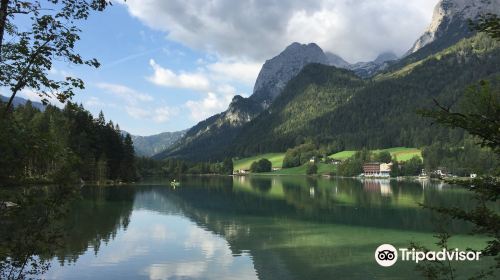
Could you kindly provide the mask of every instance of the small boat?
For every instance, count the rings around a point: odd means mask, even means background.
[[[170,182],[171,187],[175,188],[174,189],[180,185],[180,182],[179,182],[174,179],[174,180]]]

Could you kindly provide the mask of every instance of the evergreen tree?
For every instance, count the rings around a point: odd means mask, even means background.
[[[105,182],[108,177],[109,172],[108,171],[108,162],[106,157],[104,153],[102,153],[97,163],[96,178],[99,183],[101,183]]]
[[[123,144],[123,153],[121,165],[121,177],[124,181],[129,182],[133,181],[137,178],[136,172],[135,157],[135,153],[131,136],[127,133],[124,139]]]
[[[229,158],[225,158],[225,160],[223,162],[223,168],[222,173],[228,175],[232,175],[233,173],[233,163],[232,159],[228,157]]]

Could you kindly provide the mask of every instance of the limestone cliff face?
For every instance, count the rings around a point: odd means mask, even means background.
[[[300,72],[305,65],[312,63],[328,64],[328,60],[322,49],[314,43],[306,44],[293,43],[278,55],[271,59],[266,61],[261,70],[257,78],[251,98],[266,107],[280,94],[288,82]]]
[[[408,52],[407,55],[414,53],[429,44],[449,33],[452,29],[456,29],[465,31],[468,27],[467,21],[470,19],[474,20],[480,15],[489,13],[500,14],[500,0],[441,0],[435,7],[431,24],[429,26],[422,36],[416,41]]]

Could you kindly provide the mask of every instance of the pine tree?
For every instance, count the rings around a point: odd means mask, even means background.
[[[225,160],[223,162],[223,168],[222,173],[226,175],[232,175],[234,167],[233,166],[233,162],[231,158],[225,158]]]
[[[129,182],[133,181],[137,178],[136,172],[135,157],[135,153],[131,136],[127,133],[124,139],[123,144],[123,155],[121,165],[121,177],[124,181]]]
[[[102,153],[97,163],[97,170],[96,178],[99,184],[100,183],[105,182],[108,178],[108,162],[106,157],[104,153]]]

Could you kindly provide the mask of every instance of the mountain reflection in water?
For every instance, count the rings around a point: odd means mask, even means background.
[[[396,246],[407,246],[411,240],[427,244],[435,243],[432,235],[441,218],[420,207],[418,203],[445,206],[473,207],[474,203],[470,193],[464,189],[432,182],[402,182],[386,180],[326,179],[302,177],[187,177],[182,179],[180,187],[173,189],[165,182],[154,182],[131,186],[105,187],[85,187],[82,191],[83,199],[76,204],[65,222],[68,232],[64,250],[59,251],[55,262],[44,278],[79,279],[83,278],[104,279],[325,279],[333,278],[348,279],[384,278],[388,277],[404,279],[408,273],[415,275],[413,263],[399,263],[389,270],[378,267],[373,258],[374,248],[383,243],[390,243]],[[456,246],[479,247],[484,244],[484,239],[463,235],[471,229],[466,223],[454,222],[448,225],[448,230],[458,235],[451,240]],[[459,270],[485,264],[462,265]]]

